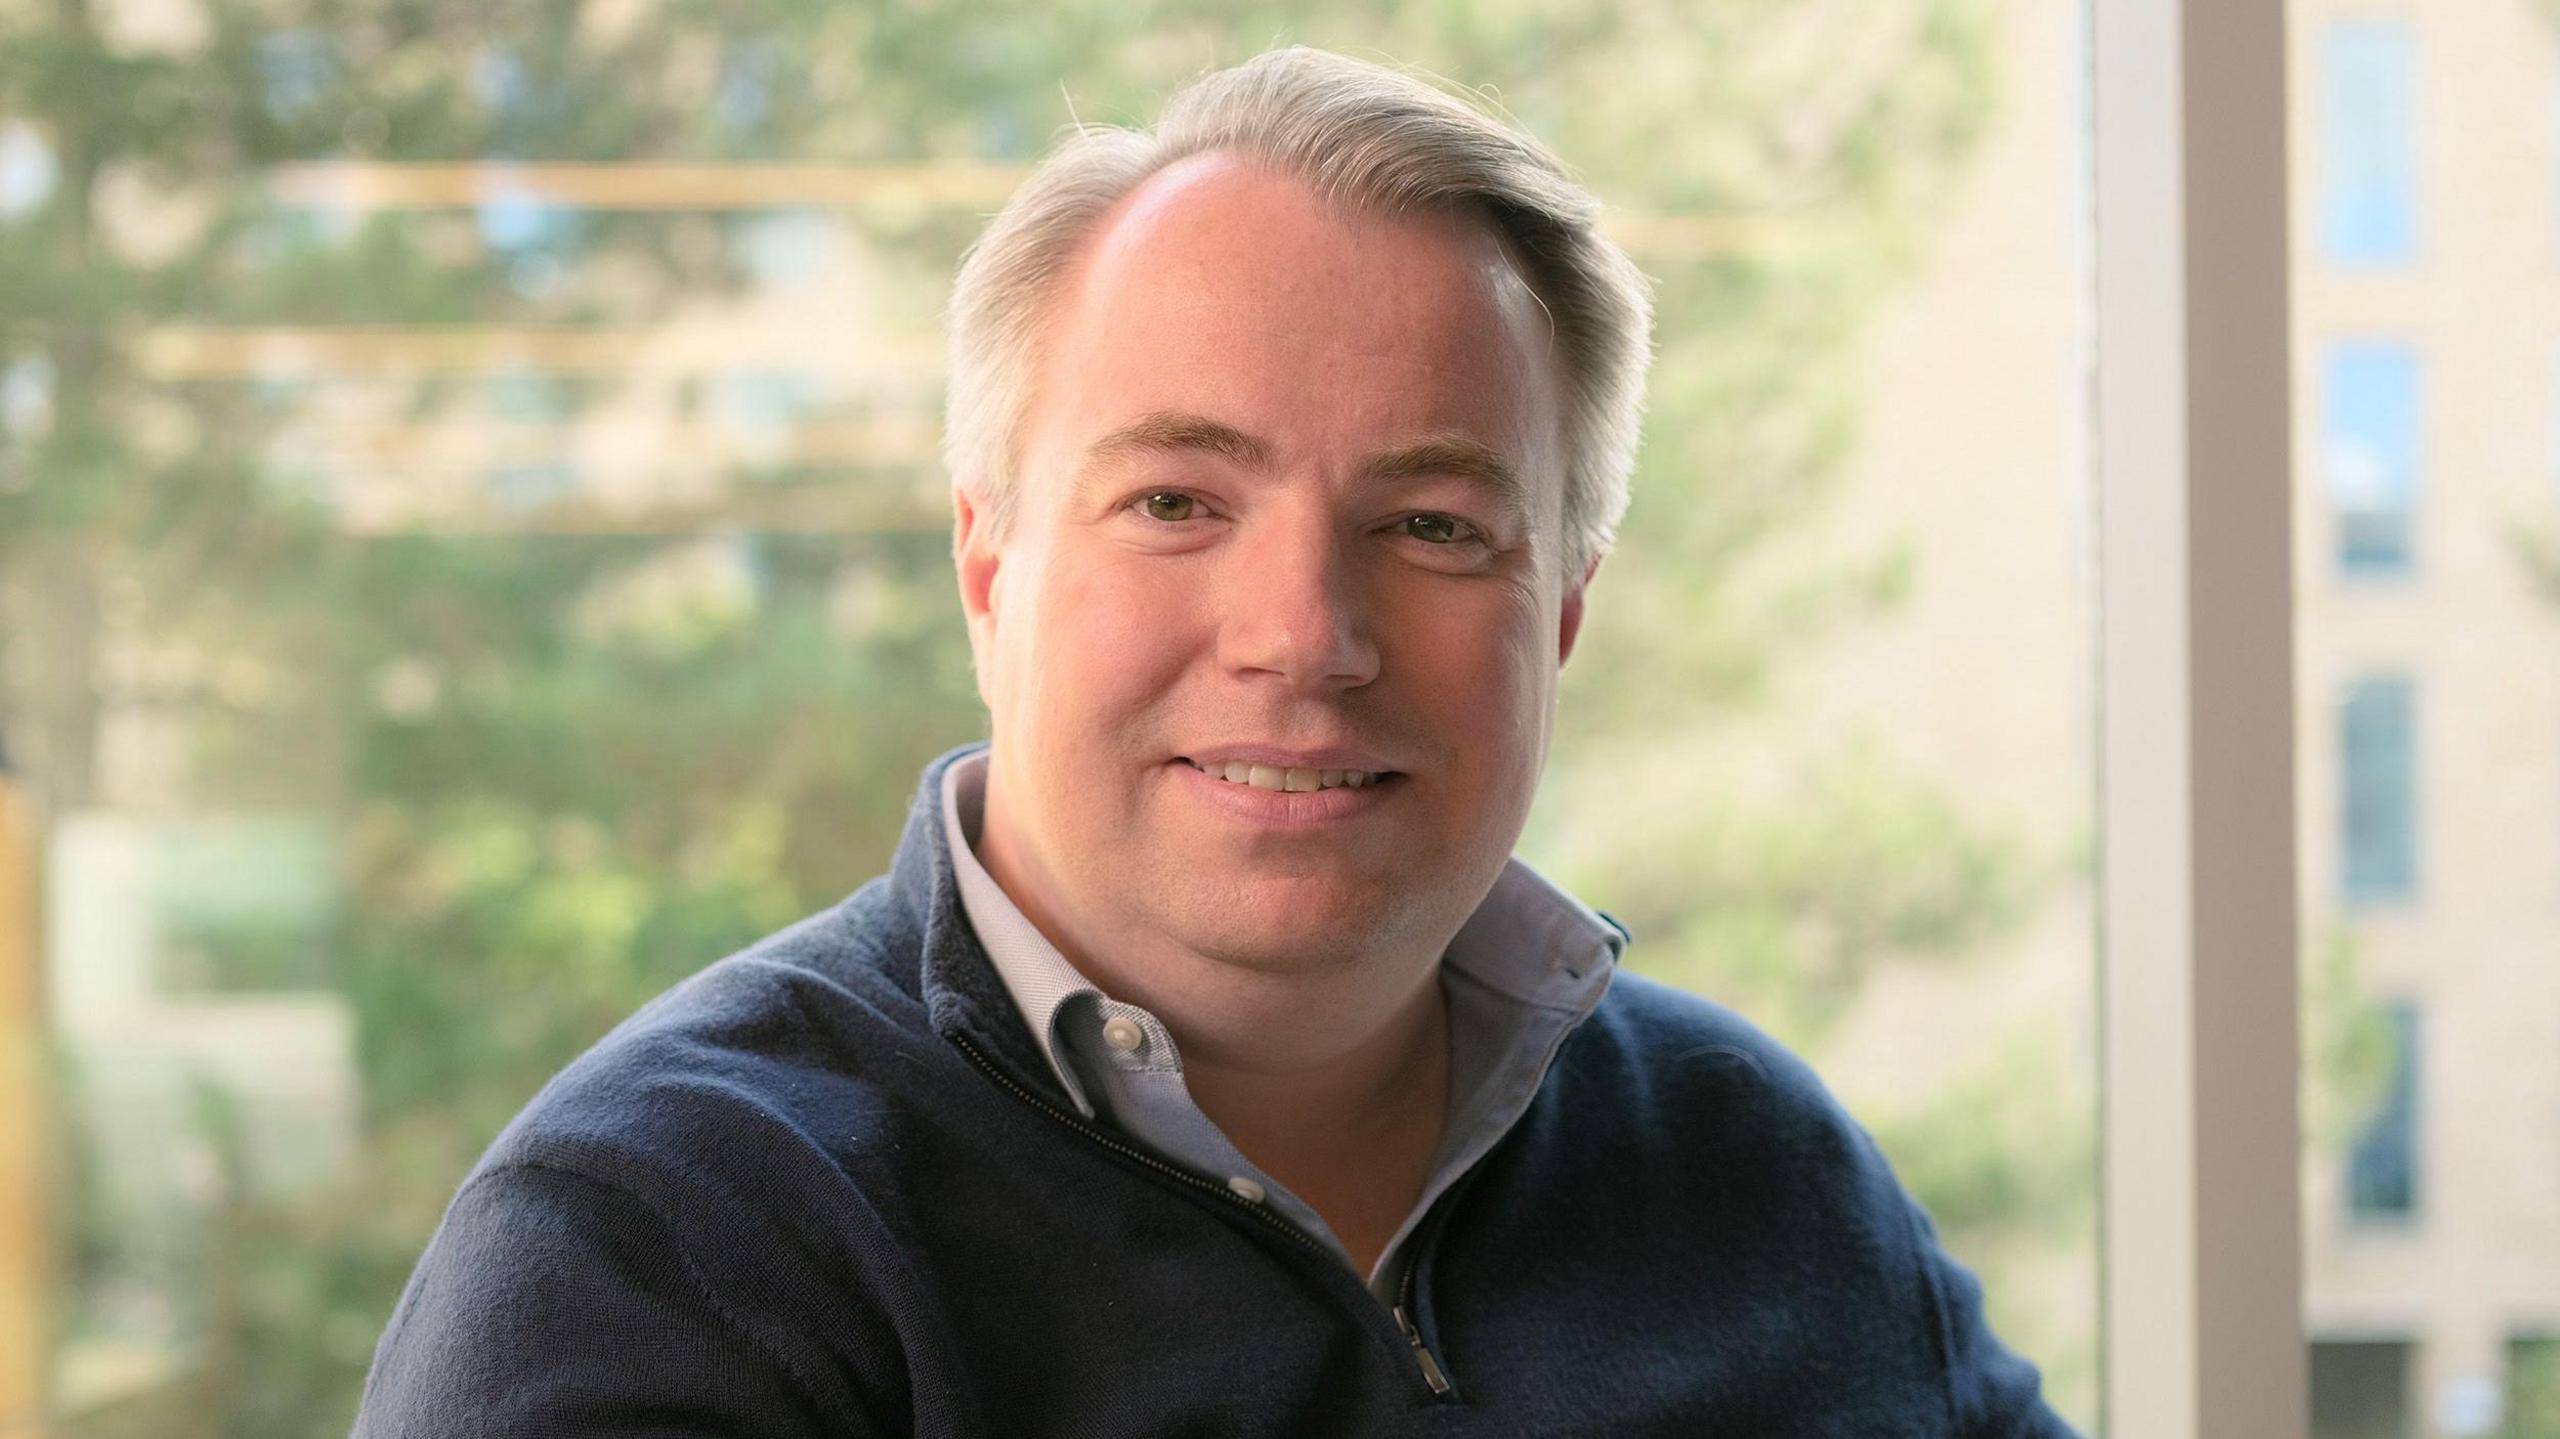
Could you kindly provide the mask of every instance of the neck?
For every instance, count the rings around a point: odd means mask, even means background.
[[[1447,1008],[1435,973],[1403,1008],[1364,1042],[1326,1065],[1295,1064],[1272,1068],[1186,1059],[1185,1078],[1194,1101],[1250,1161],[1317,1210],[1345,1247],[1356,1271],[1366,1277],[1427,1184],[1446,1121],[1449,1087]]]
[[[1354,1148],[1380,1134],[1409,1126],[1420,1108],[1439,1109],[1446,1088],[1447,1014],[1436,972],[1368,1034],[1318,1060],[1302,1052],[1273,1059],[1259,1045],[1241,1052],[1212,1045],[1196,1060],[1187,1045],[1184,1071],[1193,1100],[1251,1157],[1262,1162],[1257,1145],[1276,1153],[1319,1151],[1338,1140]]]

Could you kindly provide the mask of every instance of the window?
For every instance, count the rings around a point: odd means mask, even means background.
[[[2311,1346],[2313,1439],[2398,1439],[2410,1433],[2407,1391],[2412,1347],[2408,1342],[2394,1341],[2316,1342]]]
[[[2412,44],[2408,25],[2396,20],[2341,19],[2326,27],[2321,49],[2321,237],[2328,259],[2342,265],[2383,266],[2407,263],[2414,256],[2416,202]]]
[[[2419,1215],[2422,1196],[2419,1113],[2420,1033],[2416,1007],[2403,1001],[2385,1005],[2384,1020],[2391,1047],[2390,1073],[2376,1108],[2355,1140],[2348,1157],[2348,1203],[2351,1216],[2359,1220],[2408,1220]]]
[[[0,1272],[19,1195],[64,1238],[41,1286],[0,1285],[0,1332],[47,1333],[45,1432],[345,1436],[374,1343],[451,1192],[508,1117],[581,1049],[672,983],[884,869],[922,762],[985,726],[951,576],[947,481],[936,447],[947,293],[960,254],[1062,127],[1143,120],[1197,72],[1294,35],[1479,86],[1585,173],[1657,294],[1659,356],[1630,514],[1564,680],[1567,707],[1523,858],[1637,928],[1631,963],[1746,1012],[1802,1053],[1890,1155],[2066,1418],[2094,1434],[2099,1395],[2094,950],[2093,608],[2090,17],[2067,6],[1593,7],[1588,23],[1499,25],[1454,8],[1287,5],[1230,16],[1111,7],[1061,35],[961,6],[537,7],[411,39],[392,0],[237,16],[176,0],[219,32],[206,53],[152,50],[142,83],[204,126],[124,124],[117,86],[23,86],[0,119],[0,232],[76,202],[114,252],[166,254],[164,285],[86,284],[61,246],[21,245],[49,319],[0,330],[0,613],[85,620],[0,663],[0,728],[30,758],[47,814],[206,822],[171,924],[138,934],[140,840],[45,869],[80,885],[80,927],[46,932],[42,972],[94,986],[123,962],[185,988],[101,1011],[64,1143],[111,1151],[54,1194],[9,1161],[9,1075],[0,1071]],[[96,203],[95,176],[178,175],[223,197],[211,223],[177,203]],[[128,42],[37,9],[25,42],[107,74]],[[196,1114],[177,1066],[135,1063],[179,1033],[235,1110]],[[22,512],[87,527],[71,545],[12,522]],[[96,139],[78,167],[51,158],[67,134]],[[116,366],[79,363],[96,335],[116,337]],[[36,538],[66,574],[11,562]]]
[[[2408,346],[2394,342],[2344,341],[2331,344],[2324,359],[2321,458],[2334,517],[2338,571],[2342,577],[2360,579],[2400,577],[2411,571],[2420,438],[2417,357]]]
[[[2407,900],[2416,890],[2414,686],[2404,677],[2362,679],[2350,685],[2339,711],[2339,749],[2341,768],[2341,880],[2344,900],[2354,904]]]

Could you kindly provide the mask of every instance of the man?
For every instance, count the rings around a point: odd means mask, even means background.
[[[1024,186],[968,257],[955,294],[949,436],[958,583],[993,735],[928,767],[891,874],[662,996],[567,1070],[500,1138],[456,1198],[382,1341],[357,1430],[365,1435],[1328,1434],[2041,1435],[2065,1433],[1869,1140],[1800,1064],[1724,1009],[1614,971],[1626,934],[1510,857],[1547,754],[1557,683],[1626,495],[1650,328],[1646,286],[1548,152],[1426,84],[1330,54],[1290,49],[1208,77],[1172,101],[1156,132],[1082,131]]]

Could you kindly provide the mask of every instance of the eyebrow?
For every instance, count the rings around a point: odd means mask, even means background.
[[[1208,453],[1249,469],[1270,469],[1271,449],[1258,438],[1223,422],[1192,413],[1157,410],[1117,428],[1088,447],[1075,473],[1074,492],[1081,498],[1101,471],[1120,460],[1150,455]],[[1460,479],[1487,492],[1512,522],[1525,529],[1532,510],[1529,487],[1521,474],[1492,447],[1462,434],[1442,433],[1368,458],[1355,473],[1355,481],[1363,485],[1444,476]]]
[[[1153,454],[1210,452],[1246,468],[1268,468],[1269,450],[1261,441],[1230,425],[1200,415],[1169,411],[1150,412],[1102,437],[1087,448],[1079,467],[1079,476],[1088,475],[1119,459]]]
[[[1455,477],[1486,492],[1510,522],[1525,532],[1532,510],[1528,483],[1495,449],[1479,441],[1459,435],[1441,435],[1373,457],[1359,468],[1358,478],[1363,484],[1445,476]]]

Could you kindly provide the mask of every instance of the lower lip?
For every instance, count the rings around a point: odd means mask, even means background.
[[[1405,776],[1396,773],[1364,786],[1292,792],[1267,790],[1214,777],[1184,759],[1171,762],[1175,780],[1199,791],[1203,799],[1238,817],[1272,829],[1314,829],[1350,820],[1371,812],[1394,797],[1405,783]]]

